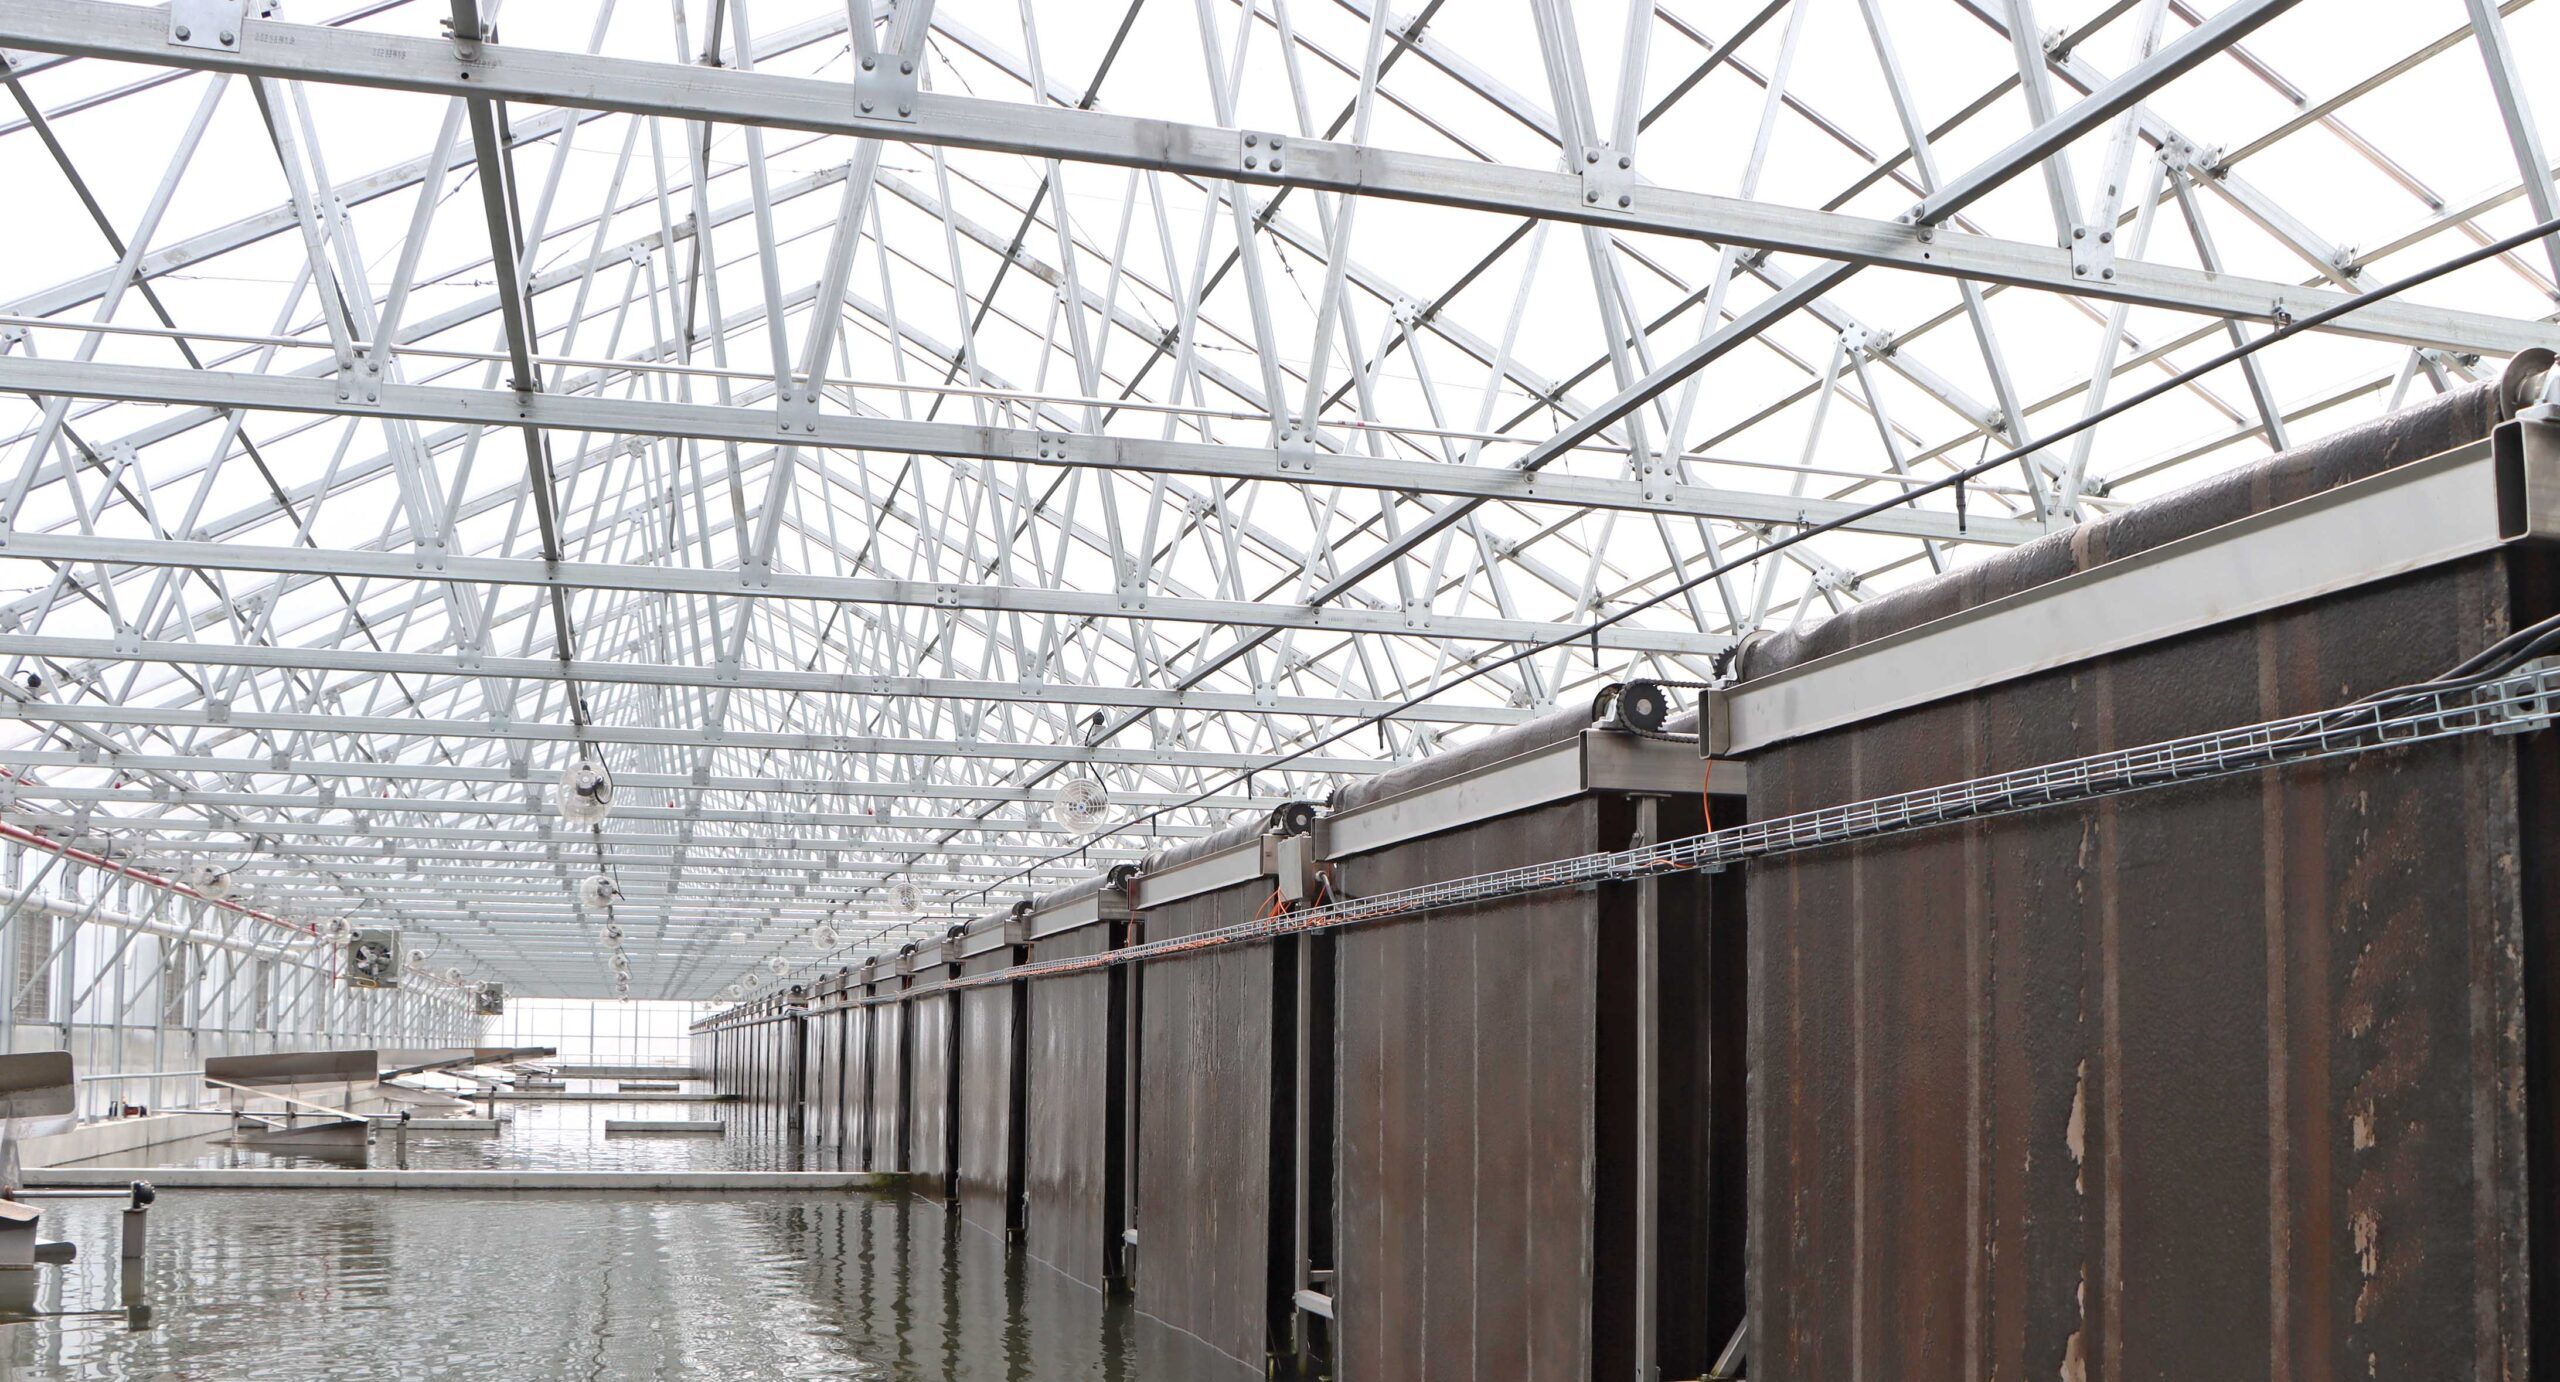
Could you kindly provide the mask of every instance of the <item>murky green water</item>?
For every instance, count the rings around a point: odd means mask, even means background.
[[[152,1212],[151,1255],[131,1276],[115,1258],[118,1201],[49,1203],[44,1235],[78,1242],[82,1259],[0,1295],[0,1378],[647,1378],[1188,1379],[1210,1375],[1178,1339],[925,1202],[880,1195],[781,1196],[170,1191]]]

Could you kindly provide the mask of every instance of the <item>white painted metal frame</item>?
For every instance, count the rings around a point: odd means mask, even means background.
[[[1479,677],[1483,664],[1686,580],[1693,571],[2050,432],[2225,339],[2335,303],[2383,261],[2414,268],[2552,209],[2527,0],[2466,0],[2470,24],[2389,52],[2368,81],[2316,98],[2277,75],[2317,0],[2047,0],[2048,33],[2019,0],[1767,0],[1706,21],[1690,3],[1393,9],[1374,0],[1273,0],[624,6],[412,0],[330,16],[241,4],[233,43],[175,40],[164,6],[17,0],[0,10],[14,120],[0,125],[0,165],[61,204],[60,245],[0,273],[0,799],[11,827],[173,869],[225,861],[280,915],[395,927],[517,993],[602,994],[696,998],[785,966],[860,957],[1057,882],[1645,674],[1699,680],[1751,629],[1804,621],[2381,404],[2495,372],[2488,360],[2548,346],[2560,247],[2482,267],[2471,292],[2383,304],[2179,394],[2186,429],[2156,438],[2119,421],[1958,491],[1871,516],[1598,634]],[[2451,62],[2485,61],[2488,122],[2434,133],[2512,151],[2510,184],[2465,202],[2353,124],[2357,99]],[[2316,152],[2371,172],[2406,195],[2404,230],[2354,250],[2328,208],[2283,205],[2251,169]],[[2271,90],[2294,114],[2263,130],[2176,127],[2152,98],[2192,83]],[[0,918],[0,948],[97,871],[33,844],[0,846],[10,867],[50,880]],[[562,826],[547,793],[573,752],[602,755],[620,796],[603,827]],[[1820,108],[1829,58],[1882,76],[1887,119],[1844,119]],[[1070,837],[1045,822],[1078,777],[1143,826]],[[370,1021],[318,986],[291,1020],[316,1039]],[[1365,735],[1270,772],[1261,765],[1439,687]],[[1732,168],[1691,156],[1698,129],[1744,128]],[[622,886],[607,915],[573,896],[600,869]],[[117,875],[118,915],[147,916],[149,885]],[[70,948],[85,987],[129,962]],[[210,211],[218,169],[254,191]]]

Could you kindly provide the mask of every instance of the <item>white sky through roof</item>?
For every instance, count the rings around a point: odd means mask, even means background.
[[[635,997],[691,998],[870,953],[1233,819],[1646,676],[1695,681],[1740,632],[1798,624],[2029,539],[2500,371],[2515,350],[2551,343],[2553,253],[2537,244],[2417,289],[2395,315],[2301,336],[1967,488],[1961,527],[1949,492],[1737,570],[1576,643],[1461,681],[1482,664],[1659,594],[1769,539],[2046,435],[2235,341],[2533,224],[2535,198],[2467,0],[2303,0],[1966,206],[1927,240],[1891,223],[2037,125],[2005,24],[2028,12],[2035,77],[2060,112],[2241,5],[2152,0],[1687,0],[1645,5],[1446,0],[1372,17],[1369,0],[937,0],[931,5],[520,0],[496,12],[496,51],[558,54],[581,85],[495,101],[447,93],[450,6],[306,1],[241,19],[251,71],[210,72],[161,11],[81,0],[7,0],[0,12],[16,107],[1,112],[1,496],[17,555],[0,554],[0,656],[46,682],[0,730],[11,823],[174,871],[221,860],[277,915],[397,926],[519,992],[604,995],[621,945]],[[646,113],[661,79],[846,121],[917,26],[925,110],[906,140]],[[1551,462],[1536,447],[1738,318],[1738,344]],[[581,741],[618,775],[614,813],[598,834],[560,826],[550,792]],[[2560,41],[2560,7],[2510,0],[2496,32],[2529,102]],[[1261,160],[1311,161],[1310,138],[1375,150],[1362,197],[1292,185]],[[1851,233],[1880,260],[1765,324],[1754,316]],[[1103,150],[1065,107],[1163,122],[1172,154]],[[367,45],[270,41],[309,24],[391,36],[392,76],[347,80]],[[522,250],[524,340],[492,251],[491,172]],[[1051,807],[1073,780],[1100,784],[1113,826],[1067,832]],[[1221,129],[1254,132],[1242,181],[1184,163]],[[1251,770],[1435,687],[1419,706],[1277,770]],[[1680,216],[1756,230],[1762,249],[1675,229]],[[573,895],[600,868],[623,889],[610,917]],[[520,386],[576,414],[518,427]],[[1545,497],[1491,489],[1534,456]]]

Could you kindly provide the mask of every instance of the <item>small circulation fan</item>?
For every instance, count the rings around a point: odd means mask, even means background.
[[[582,755],[568,764],[562,774],[559,807],[564,820],[572,826],[590,826],[602,822],[610,812],[613,796],[612,778],[599,760]]]
[[[831,923],[822,922],[814,929],[812,938],[815,945],[820,951],[832,951],[840,944],[841,935],[837,928]]]
[[[1106,789],[1094,779],[1078,778],[1064,784],[1050,811],[1051,819],[1062,830],[1079,833],[1090,832],[1103,826],[1108,820],[1109,799]]]
[[[189,878],[190,886],[204,897],[217,900],[229,898],[237,889],[236,879],[228,868],[220,864],[206,863],[194,868]]]
[[[894,905],[898,910],[906,912],[916,912],[922,909],[924,898],[922,890],[912,881],[900,881],[895,886],[893,892]]]
[[[774,976],[779,977],[787,974],[790,969],[790,963],[784,956],[776,955],[768,958],[765,965]]]
[[[622,891],[614,878],[610,874],[599,873],[585,878],[578,885],[577,896],[582,905],[592,908],[610,908],[622,899]]]

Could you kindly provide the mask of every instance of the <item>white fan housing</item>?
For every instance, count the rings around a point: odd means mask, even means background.
[[[559,807],[564,820],[572,826],[587,826],[599,823],[608,815],[612,803],[613,787],[611,777],[600,761],[582,755],[569,763],[563,771],[559,799]]]
[[[228,868],[220,864],[205,863],[192,870],[189,881],[194,890],[205,897],[218,900],[230,897],[236,890],[236,881]]]
[[[1097,829],[1107,822],[1109,801],[1106,789],[1094,779],[1079,778],[1070,780],[1061,787],[1059,797],[1051,806],[1051,818],[1062,829],[1080,832]]]
[[[600,873],[583,878],[578,886],[577,896],[582,905],[593,908],[609,908],[621,900],[623,894],[616,880],[609,874]]]

